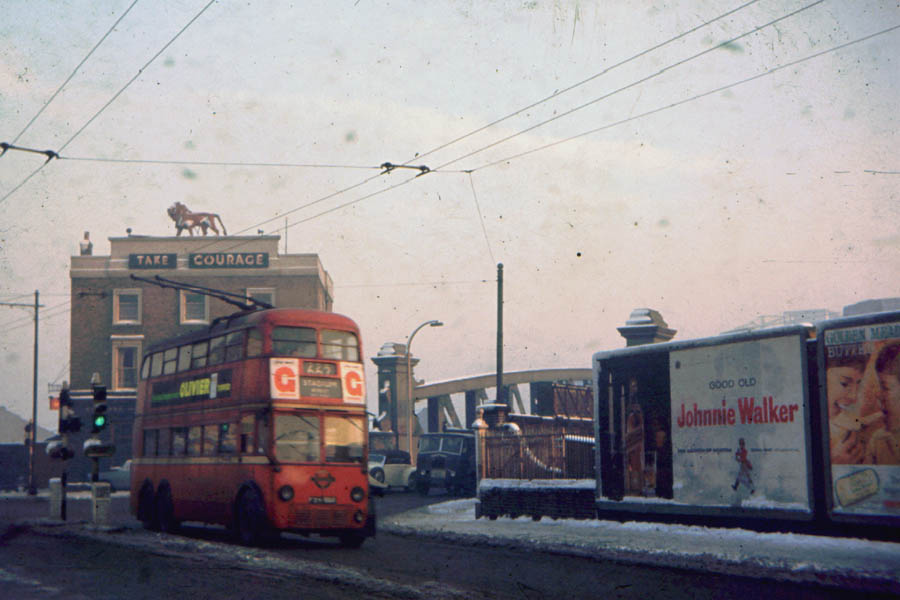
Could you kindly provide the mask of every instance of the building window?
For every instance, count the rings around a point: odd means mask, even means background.
[[[113,301],[113,324],[119,325],[124,324],[141,324],[141,289],[119,289],[114,290]]]
[[[209,319],[207,296],[201,294],[184,291],[182,291],[180,297],[181,301],[180,312],[180,319],[182,324],[201,323],[208,323]]]
[[[127,389],[132,390],[137,388],[141,351],[142,336],[134,336],[120,337],[112,336],[112,356],[113,360],[112,371],[112,389]]]
[[[275,307],[275,288],[247,288],[246,293],[247,298],[251,298],[265,303],[271,306]]]

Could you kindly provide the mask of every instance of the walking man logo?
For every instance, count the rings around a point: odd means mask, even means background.
[[[732,487],[733,490],[737,490],[738,486],[742,484],[749,488],[751,495],[755,491],[753,482],[750,473],[752,469],[752,465],[748,457],[748,452],[745,446],[745,442],[744,438],[739,438],[739,447],[735,454],[735,459],[739,464],[739,471]]]

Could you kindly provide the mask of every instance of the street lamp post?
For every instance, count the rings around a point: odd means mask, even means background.
[[[413,391],[413,380],[411,368],[411,345],[414,337],[419,330],[426,326],[437,327],[443,326],[442,322],[438,320],[431,320],[423,323],[416,327],[408,337],[406,348],[407,386],[408,401],[410,405],[409,409],[408,436],[408,448],[411,459],[413,455],[412,440],[412,431],[415,418],[414,403],[415,399]]]

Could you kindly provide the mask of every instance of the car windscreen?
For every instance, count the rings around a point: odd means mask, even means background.
[[[442,440],[442,444],[441,448],[443,452],[455,454],[459,454],[462,452],[463,442],[463,438],[459,437],[447,437]]]
[[[428,452],[436,452],[440,450],[440,438],[436,436],[424,436],[420,438],[419,445],[419,453]]]

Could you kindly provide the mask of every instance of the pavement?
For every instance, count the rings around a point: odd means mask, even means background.
[[[900,543],[784,533],[763,533],[745,530],[650,523],[563,519],[534,521],[530,517],[486,519],[475,519],[475,499],[461,499],[427,506],[382,519],[378,530],[401,535],[427,536],[469,544],[524,547],[542,551],[629,563],[824,585],[845,589],[900,594]]]
[[[449,500],[381,518],[378,531],[404,536],[423,536],[460,544],[519,548],[619,562],[823,585],[842,589],[886,593],[900,595],[900,543],[784,533],[763,533],[745,530],[635,522],[563,519],[534,521],[530,517],[486,519],[475,519],[476,498]],[[104,530],[122,529],[123,525],[114,523],[103,529],[88,523],[82,525],[86,533],[93,536]],[[31,524],[53,525],[53,519],[41,518]],[[88,497],[90,492],[73,492]],[[38,497],[46,496],[46,490],[41,490]]]

